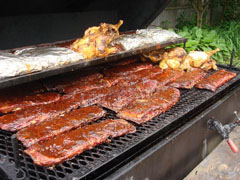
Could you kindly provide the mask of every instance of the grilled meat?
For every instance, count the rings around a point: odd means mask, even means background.
[[[73,74],[61,77],[53,78],[48,79],[44,81],[44,86],[47,90],[51,91],[53,90],[57,90],[61,92],[63,92],[63,89],[69,86],[73,86],[72,85],[85,83],[86,84],[87,82],[99,79],[100,79],[104,76],[102,74],[95,72],[96,73],[92,73],[82,76],[78,74]]]
[[[8,114],[0,117],[0,129],[11,131],[15,131],[26,127],[32,124],[43,121],[48,119],[53,118],[77,108],[79,106],[75,101],[65,98],[67,99],[62,98],[64,99],[61,99],[57,102],[48,104],[29,107],[29,108],[17,111],[11,114]]]
[[[183,60],[187,55],[186,51],[183,48],[179,47],[175,47],[173,48],[167,49],[166,52],[163,53],[161,61],[159,65],[160,68],[165,69],[179,69],[180,71],[180,67],[181,63]]]
[[[0,102],[6,101],[10,101],[15,99],[18,98],[22,98],[22,97],[31,95],[44,92],[44,90],[42,84],[38,82],[33,82],[31,83],[24,84],[20,85],[17,85],[13,87],[1,89],[0,92]]]
[[[47,104],[58,101],[60,98],[60,94],[51,92],[47,92],[49,93],[43,93],[26,96],[17,97],[19,96],[13,97],[13,96],[9,99],[5,99],[1,101],[0,102],[0,112],[2,113],[6,113],[15,111],[27,108],[31,106],[39,105],[43,104]]]
[[[72,111],[68,113],[63,116],[61,116],[41,122],[27,127],[17,132],[17,139],[21,141],[24,145],[24,146],[29,147],[36,143],[38,143],[41,141],[49,139],[57,135],[75,128],[79,127],[83,127],[83,126],[100,118],[105,115],[106,112],[100,108],[96,106],[90,106],[88,107],[84,107],[74,111]]]
[[[111,47],[110,44],[112,40],[119,36],[119,32],[118,31],[119,27],[124,23],[121,19],[118,24],[114,25],[111,24],[101,23],[100,26],[88,28],[85,32],[83,38],[77,39],[70,47],[70,49],[83,54],[86,59],[97,57],[107,56],[107,55],[118,52],[118,48],[114,47],[115,46]]]
[[[110,87],[116,84],[121,80],[124,78],[120,76],[118,77],[105,77],[101,79],[97,79],[90,81],[85,81],[81,83],[78,83],[62,88],[62,91],[66,93],[71,94],[79,93],[95,89]]]
[[[120,77],[123,77],[122,78],[122,79],[119,83],[119,85],[124,86],[130,86],[135,84],[139,82],[144,82],[148,80],[153,77],[155,77],[161,74],[162,72],[162,70],[161,69],[157,67],[154,67],[150,69],[145,69],[138,71],[132,73],[126,76],[121,76]],[[118,78],[119,76],[115,76]]]
[[[162,73],[158,75],[151,78],[151,80],[153,80],[157,81],[158,85],[158,87],[161,87],[166,85],[172,82],[184,74],[184,72],[179,70],[165,69]]]
[[[191,89],[196,84],[202,79],[203,79],[206,74],[203,70],[196,68],[195,69],[189,72],[187,72],[183,75],[178,78],[173,82],[169,84],[171,86],[177,88]]]
[[[197,88],[203,89],[207,89],[212,91],[215,92],[218,87],[222,86],[222,85],[230,80],[236,76],[236,73],[225,71],[227,70],[219,70],[213,74],[203,79],[198,83],[196,85]]]
[[[159,88],[152,96],[145,97],[147,98],[137,99],[135,100],[127,106],[122,109],[118,114],[119,117],[132,121],[138,124],[141,124],[150,120],[154,117],[168,110],[177,102],[180,97],[180,92],[178,89],[164,86],[164,87]]]
[[[80,106],[87,106],[99,103],[101,100],[103,98],[112,92],[110,91],[116,87],[113,88],[102,88],[94,89],[84,92],[75,94],[72,98],[76,103]]]
[[[153,67],[152,64],[148,63],[134,63],[136,64],[123,65],[110,68],[109,68],[105,70],[104,69],[104,73],[105,75],[110,77],[115,76],[126,76],[134,72],[139,71],[145,69],[149,69]]]
[[[106,96],[101,100],[99,104],[104,107],[112,110],[116,112],[117,112],[127,105],[135,99],[139,98],[143,98],[148,95],[152,94],[155,90],[157,86],[157,82],[156,81],[148,80],[149,81],[141,82],[131,86],[127,86],[124,88],[120,88],[113,93],[110,94]]]
[[[110,63],[110,64],[115,66],[116,68],[116,66],[127,65],[135,63],[140,60],[137,59],[139,58],[134,57],[128,58],[130,57],[126,58],[120,60],[116,62]]]
[[[205,70],[209,70],[209,66],[210,67],[214,70],[218,69],[217,68],[216,64],[214,60],[211,60],[211,56],[215,53],[219,51],[219,49],[217,48],[214,50],[206,52],[200,51],[190,51],[190,52],[186,58],[184,60],[181,65],[181,69],[184,70],[191,71],[193,67],[194,68],[200,68]],[[207,66],[208,68],[205,67]]]
[[[103,142],[107,142],[109,137],[117,137],[128,133],[132,133],[136,131],[135,127],[129,123],[121,119],[112,120],[108,119],[103,121],[99,123],[93,124],[82,128],[78,128],[74,130],[61,134],[57,135],[57,136],[46,141],[35,144],[26,150],[25,149],[25,153],[29,154],[33,160],[35,164],[43,166],[51,166],[58,163],[62,162],[65,160],[73,158],[76,155],[80,154],[84,151],[90,149]]]

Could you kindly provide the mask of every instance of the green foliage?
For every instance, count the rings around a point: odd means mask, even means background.
[[[220,49],[220,52],[216,53],[213,57],[219,64],[229,64],[229,61],[231,56],[232,50],[233,49],[235,50],[235,54],[234,65],[235,65],[240,67],[240,30],[239,32],[240,26],[240,22],[236,21],[226,22],[225,24],[221,26],[214,27],[205,27],[201,29],[195,26],[196,27],[189,26],[185,26],[181,29],[176,30],[174,31],[183,37],[189,38],[186,44],[186,49],[188,52],[194,50],[209,51],[218,48]]]

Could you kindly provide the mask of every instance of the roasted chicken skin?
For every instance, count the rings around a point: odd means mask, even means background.
[[[85,57],[87,59],[95,57],[99,57],[106,56],[110,54],[115,53],[119,51],[118,48],[114,47],[110,47],[109,43],[110,44],[112,40],[119,36],[119,30],[118,32],[119,27],[124,23],[121,19],[118,24],[114,25],[105,23],[102,23],[98,26],[91,27],[86,30],[83,37],[76,40],[70,47],[70,49],[83,54]]]

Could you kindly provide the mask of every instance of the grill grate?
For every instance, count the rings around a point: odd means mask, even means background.
[[[206,107],[211,102],[215,101],[226,93],[230,91],[233,86],[239,81],[240,75],[236,75],[238,76],[221,87],[214,93],[209,91],[194,88],[191,90],[181,90],[181,97],[175,106],[165,113],[142,125],[137,125],[137,130],[135,133],[112,139],[111,143],[104,143],[90,150],[86,151],[80,155],[76,156],[72,159],[64,162],[52,168],[41,167],[34,164],[30,157],[23,152],[25,148],[23,146],[20,142],[18,142],[19,150],[19,157],[21,168],[27,174],[23,179],[35,180],[42,179],[52,180],[65,179],[92,179],[99,177],[112,168],[117,165],[137,151],[141,147],[146,147],[151,142],[156,141],[159,137],[164,138],[164,132],[167,132],[166,129],[173,128],[178,123],[182,122],[183,119],[192,115],[196,115],[196,111]],[[12,133],[0,130],[0,154],[7,157],[10,163],[14,161],[13,146],[11,142],[11,137]],[[108,110],[107,116],[98,121],[109,118],[117,118],[115,113]]]

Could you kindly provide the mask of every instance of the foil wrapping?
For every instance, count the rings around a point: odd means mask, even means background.
[[[117,45],[115,44],[121,45],[122,48],[126,51],[135,50],[142,47],[153,44],[154,43],[152,39],[153,38],[151,38],[136,34],[130,34],[126,35],[123,35],[116,39],[112,41],[111,45]]]
[[[113,45],[113,46],[117,44],[121,46],[126,51],[139,49],[137,48],[144,48],[142,47],[158,44],[160,44],[164,42],[173,40],[177,38],[181,38],[180,36],[173,32],[167,30],[157,29],[141,29],[136,31],[136,34],[131,34],[123,35],[112,41],[111,45]]]
[[[15,51],[12,55],[12,53],[0,52],[0,78],[3,78],[15,76],[29,73],[43,70],[48,69],[52,69],[58,67],[60,67],[65,64],[68,64],[80,61],[84,59],[84,56],[81,54],[73,51],[67,48],[59,47],[36,47],[32,48],[27,48]]]
[[[0,79],[2,78],[14,76],[24,74],[28,72],[28,69],[26,65],[24,64],[22,59],[17,56],[10,53],[0,52]]]
[[[140,29],[142,30],[138,30],[137,29],[136,34],[142,35],[149,38],[152,38],[154,43],[161,43],[167,41],[171,41],[173,39],[180,38],[182,37],[173,32],[167,30],[159,29]]]

